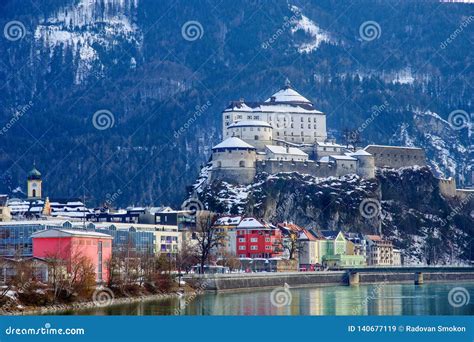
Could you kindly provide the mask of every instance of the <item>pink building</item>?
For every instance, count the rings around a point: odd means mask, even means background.
[[[106,263],[110,260],[112,253],[112,236],[105,234],[96,232],[68,229],[50,229],[36,232],[32,234],[33,246],[33,256],[40,258],[52,258],[64,260],[69,272],[74,263],[81,259],[86,258],[93,264],[96,271],[96,278],[97,282],[107,282],[109,278],[108,269]]]

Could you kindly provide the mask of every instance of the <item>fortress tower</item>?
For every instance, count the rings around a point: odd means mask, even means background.
[[[218,179],[232,183],[243,184],[251,184],[256,174],[256,148],[236,137],[232,137],[225,140],[212,148],[212,166],[209,177],[209,182]]]
[[[225,138],[232,137],[236,137],[241,139],[251,145],[255,147],[260,151],[265,151],[265,145],[272,145],[273,136],[273,129],[271,125],[266,122],[262,121],[252,120],[243,120],[231,124],[227,127],[226,134]]]

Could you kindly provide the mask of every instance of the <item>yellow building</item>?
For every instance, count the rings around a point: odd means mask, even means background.
[[[8,199],[7,195],[0,195],[0,222],[4,222],[11,221],[11,214],[10,209],[7,204]]]
[[[178,230],[178,225],[147,224],[125,223],[113,223],[98,223],[94,225],[98,227],[114,225],[118,229],[128,229],[132,227],[137,231],[144,231],[153,232],[155,239],[155,244],[153,252],[156,255],[164,253],[172,255],[173,254],[177,254],[182,244],[182,234]]]

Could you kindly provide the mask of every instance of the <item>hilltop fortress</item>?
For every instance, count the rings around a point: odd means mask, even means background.
[[[328,138],[326,126],[326,115],[315,108],[312,102],[294,90],[288,82],[283,87],[264,102],[233,101],[222,113],[223,122],[222,133],[224,140],[212,148],[212,157],[208,181],[221,180],[236,184],[251,184],[257,172],[266,172],[272,174],[280,172],[298,172],[318,177],[341,176],[347,174],[356,174],[364,178],[374,178],[376,167],[388,167],[395,168],[427,165],[424,149],[413,147],[370,145],[358,150],[341,145]]]

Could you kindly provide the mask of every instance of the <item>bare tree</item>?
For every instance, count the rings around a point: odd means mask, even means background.
[[[212,251],[216,248],[220,247],[224,242],[224,238],[223,234],[213,227],[214,223],[217,218],[217,215],[211,212],[197,212],[196,220],[197,224],[197,232],[196,237],[198,242],[197,246],[199,255],[200,269],[200,274],[204,273],[204,269],[206,264],[209,260]]]
[[[287,250],[290,259],[292,260],[297,258],[298,257],[298,253],[302,250],[303,246],[302,242],[299,239],[299,233],[298,231],[294,231],[290,230],[288,234],[287,238],[280,241],[276,243],[277,245],[277,249],[278,247],[283,251]]]
[[[199,252],[197,246],[191,244],[187,241],[183,241],[181,247],[176,255],[176,267],[179,273],[183,272],[187,273],[191,270],[192,266],[196,265],[200,260],[199,256]]]

